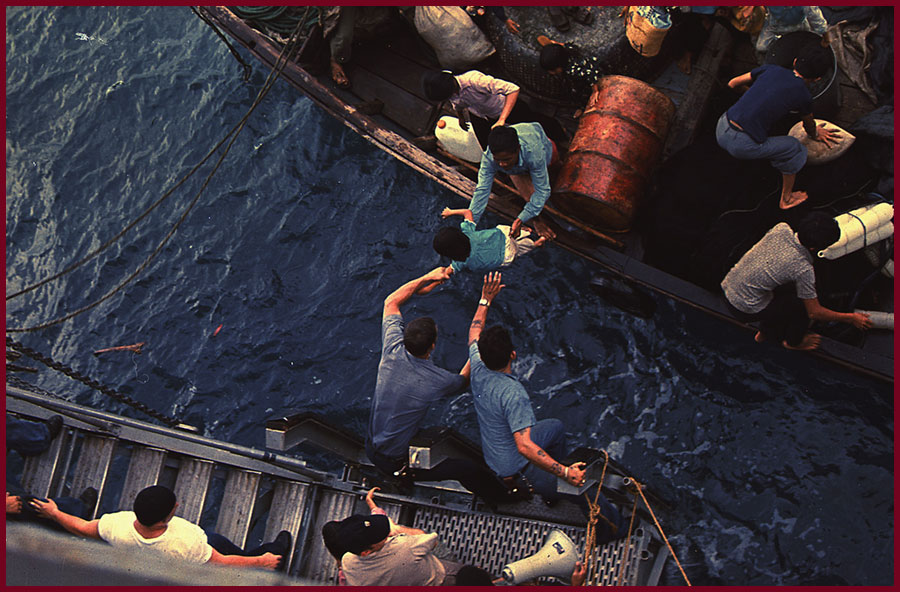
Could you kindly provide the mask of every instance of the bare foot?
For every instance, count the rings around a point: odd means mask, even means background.
[[[781,209],[789,209],[794,207],[802,203],[808,198],[808,193],[800,191],[795,191],[789,195],[787,202],[783,197],[779,204]]]
[[[797,346],[791,346],[785,341],[781,342],[785,348],[793,350],[800,350],[807,351],[816,349],[819,345],[821,340],[821,336],[815,333],[807,333]]]
[[[547,241],[547,237],[541,236],[541,237],[534,241],[534,245],[536,248],[539,247],[543,246]]]
[[[331,60],[331,75],[334,82],[341,88],[349,88],[350,82],[342,67],[338,62]]]
[[[760,330],[754,335],[754,340],[758,343],[762,343],[765,341],[765,337]]]

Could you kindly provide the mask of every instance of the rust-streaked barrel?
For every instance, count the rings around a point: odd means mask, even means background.
[[[598,229],[625,231],[629,229],[652,172],[660,157],[675,107],[670,99],[644,82],[624,76],[605,76],[598,82],[599,91],[593,95],[584,112],[553,190],[553,204],[562,212]]]

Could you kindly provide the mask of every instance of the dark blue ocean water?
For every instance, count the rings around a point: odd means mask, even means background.
[[[488,320],[510,326],[519,355],[514,371],[530,392],[538,416],[563,419],[573,442],[604,449],[674,505],[660,520],[693,584],[890,584],[893,580],[893,388],[802,355],[754,344],[749,334],[660,297],[656,317],[644,321],[605,305],[589,289],[592,266],[553,246],[515,263]],[[263,448],[265,419],[285,409],[320,411],[355,430],[364,430],[378,363],[382,300],[391,290],[440,263],[429,245],[444,206],[461,207],[464,201],[391,159],[279,81],[258,108],[199,202],[156,259],[128,287],[101,305],[53,328],[15,338],[216,438]],[[6,262],[7,294],[66,267],[114,235],[189,170],[246,112],[268,72],[256,62],[249,84],[220,40],[186,8],[7,8]],[[7,303],[7,327],[33,326],[88,304],[118,285],[155,249],[200,187],[208,166],[117,244],[70,276]],[[435,361],[452,369],[464,365],[466,332],[479,295],[480,279],[459,276],[427,297],[414,298],[404,310],[405,316],[433,315],[441,328]],[[76,401],[138,417],[143,416],[46,369],[34,381]],[[477,438],[472,398],[466,393],[433,410],[428,418]],[[97,348],[146,341],[143,353],[90,354]],[[677,585],[682,579],[671,561],[665,581]]]

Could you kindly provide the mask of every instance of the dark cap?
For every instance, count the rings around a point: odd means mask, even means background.
[[[155,485],[144,489],[136,496],[133,507],[137,519],[143,526],[150,526],[164,520],[169,514],[175,506],[176,500],[175,494],[168,488],[160,485]]]
[[[351,515],[340,522],[340,537],[345,550],[358,555],[373,545],[382,541],[387,537],[390,531],[390,524],[388,518],[383,515]]]

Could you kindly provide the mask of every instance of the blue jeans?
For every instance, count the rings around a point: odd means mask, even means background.
[[[568,456],[565,432],[562,422],[556,419],[543,419],[531,427],[531,440],[557,461]],[[567,500],[578,505],[587,517],[589,509],[587,501],[584,496],[561,493],[557,492],[557,477],[529,462],[522,472],[538,494],[548,501],[559,500]],[[627,533],[627,523],[617,509],[600,493],[597,502],[604,517],[615,525],[615,529],[602,519],[598,520],[596,540],[598,544],[622,537]],[[587,492],[592,502],[597,490]]]
[[[795,174],[801,170],[807,161],[807,149],[797,139],[790,136],[777,136],[768,138],[762,143],[758,143],[746,133],[736,129],[729,124],[726,112],[717,121],[716,138],[719,145],[735,158],[746,160],[759,159],[768,159],[774,168],[778,169],[782,174]]]
[[[6,444],[8,450],[14,450],[23,456],[33,456],[43,452],[49,448],[51,441],[48,426],[43,422],[30,421],[17,418],[7,413],[6,418]]]

